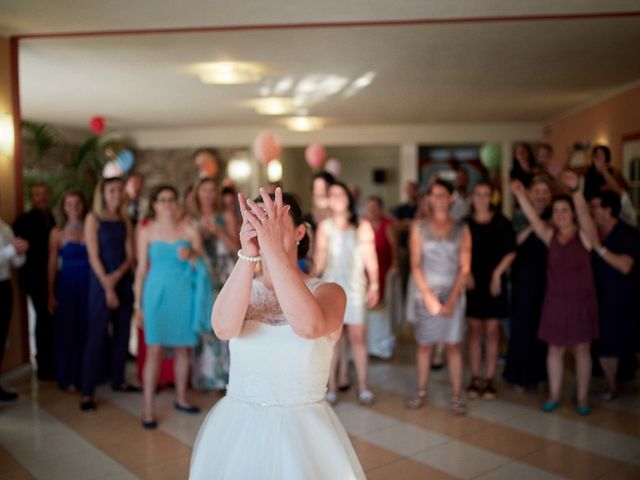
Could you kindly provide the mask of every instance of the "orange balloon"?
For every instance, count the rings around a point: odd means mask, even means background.
[[[253,147],[254,155],[261,164],[265,166],[271,161],[279,157],[282,150],[281,144],[279,136],[272,132],[268,131],[261,131],[254,141]]]

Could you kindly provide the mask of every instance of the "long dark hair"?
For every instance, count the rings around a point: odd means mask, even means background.
[[[309,251],[310,245],[309,227],[305,220],[301,209],[299,200],[295,194],[286,192],[282,193],[283,204],[290,206],[289,214],[291,217],[293,222],[296,227],[303,225],[305,226],[305,235],[299,242],[297,248],[297,255],[298,259],[303,259],[307,257]],[[253,201],[257,203],[263,203],[262,196],[257,196]],[[272,193],[268,196],[275,201],[275,194]]]
[[[356,208],[354,199],[347,185],[340,181],[336,180],[335,179],[334,183],[329,186],[329,188],[337,186],[341,188],[344,191],[348,198],[348,207],[349,217],[348,219],[349,223],[356,227],[358,226],[358,218],[355,207]]]

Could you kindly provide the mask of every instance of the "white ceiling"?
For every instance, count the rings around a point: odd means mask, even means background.
[[[456,2],[383,0],[333,1],[194,1],[154,6],[120,0],[107,2],[23,0],[19,2],[0,0],[0,32],[24,36],[54,32],[79,32],[237,25],[285,25],[314,22],[361,22],[445,18],[452,22],[405,25],[376,25],[254,29],[189,33],[81,36],[53,38],[25,38],[20,41],[20,90],[24,118],[83,128],[94,113],[104,115],[112,126],[137,127],[276,125],[283,119],[258,116],[246,102],[259,96],[261,86],[274,86],[285,77],[294,80],[288,96],[304,79],[328,79],[341,88],[324,101],[309,105],[310,114],[325,117],[331,125],[455,122],[542,121],[582,103],[640,79],[640,16],[605,16],[594,18],[520,19],[507,21],[456,21],[475,17],[585,14],[596,12],[640,12],[640,1],[460,1]],[[261,84],[246,86],[204,86],[189,69],[190,64],[223,59],[254,61],[265,65],[269,72]],[[346,97],[348,85],[367,72],[376,72],[372,84]]]

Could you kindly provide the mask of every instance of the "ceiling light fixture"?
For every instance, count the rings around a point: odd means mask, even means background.
[[[288,97],[267,97],[258,99],[252,101],[252,104],[258,114],[267,115],[278,115],[289,114],[296,110],[296,106],[293,99]]]
[[[259,64],[248,62],[213,62],[198,65],[197,70],[201,82],[208,84],[232,85],[257,83],[261,80],[263,69]]]
[[[302,132],[318,130],[322,129],[324,125],[324,120],[319,117],[300,116],[298,117],[291,117],[286,120],[286,125],[288,129],[295,131],[300,131]]]

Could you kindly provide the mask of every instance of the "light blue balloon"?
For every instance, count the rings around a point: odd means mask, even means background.
[[[132,151],[128,149],[122,149],[117,155],[116,160],[118,164],[125,173],[132,169],[134,164],[134,155]]]

